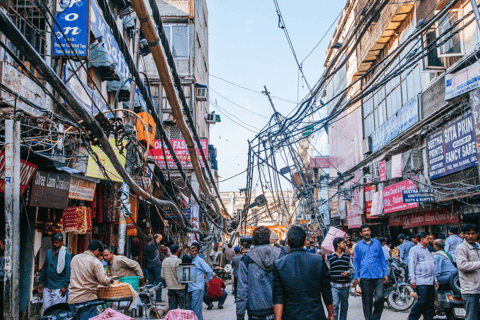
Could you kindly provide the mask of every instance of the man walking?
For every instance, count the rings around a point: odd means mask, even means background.
[[[161,278],[165,280],[167,286],[168,292],[168,296],[169,310],[180,308],[181,309],[185,309],[185,285],[178,283],[178,274],[177,270],[182,261],[178,256],[180,252],[178,244],[174,244],[170,247],[171,255],[163,261],[161,273]]]
[[[230,244],[229,242],[228,247],[225,251],[224,256],[225,254],[226,264],[230,264],[232,261],[235,254],[235,252],[233,248],[231,242]]]
[[[273,299],[275,314],[275,320],[292,320],[296,319],[309,320],[319,320],[326,319],[322,302],[322,298],[328,312],[328,319],[333,320],[333,315],[332,295],[329,272],[327,267],[321,256],[308,253],[303,249],[306,239],[306,234],[304,230],[298,226],[294,226],[287,232],[287,241],[291,251],[283,258],[275,261],[273,272]]]
[[[384,303],[384,283],[388,282],[388,274],[387,265],[381,244],[378,240],[371,238],[371,230],[368,224],[364,224],[359,228],[364,239],[357,243],[355,247],[353,264],[355,269],[353,286],[359,283],[362,290],[362,302],[364,315],[366,320],[380,320],[383,311]]]
[[[411,249],[409,257],[409,269],[410,285],[417,293],[418,299],[416,303],[413,307],[409,316],[408,320],[418,320],[422,314],[424,320],[432,320],[435,313],[434,309],[435,299],[435,291],[438,287],[438,283],[435,276],[435,263],[432,255],[428,249],[429,241],[425,233],[421,232],[417,236],[418,245]]]
[[[41,271],[39,281],[38,291],[43,293],[43,307],[44,311],[53,305],[66,302],[66,296],[70,282],[70,272],[71,254],[63,244],[65,239],[61,233],[57,233],[52,236],[53,248],[48,250]]]
[[[457,265],[459,273],[462,298],[465,304],[467,314],[466,316],[466,320],[479,320],[480,281],[480,246],[475,242],[477,238],[477,227],[473,224],[468,224],[463,227],[463,231],[466,239],[458,246],[456,254]]]
[[[200,250],[200,246],[198,242],[194,242],[190,247],[190,255],[192,259],[192,263],[196,265],[196,275],[197,281],[193,283],[189,283],[188,290],[191,297],[191,309],[195,314],[199,320],[203,320],[202,305],[203,307],[203,300],[205,289],[205,282],[209,282],[213,277],[213,271],[209,265],[198,255]]]
[[[433,254],[433,259],[435,263],[435,276],[439,285],[440,289],[445,289],[449,288],[449,284],[450,278],[453,273],[457,272],[457,268],[453,264],[452,260],[448,253],[444,252],[444,242],[440,239],[436,239],[434,243],[435,252]]]
[[[146,265],[149,275],[149,283],[157,286],[162,282],[161,275],[162,261],[166,258],[165,254],[159,250],[160,243],[162,239],[162,235],[156,234],[153,236],[150,235],[150,242],[146,245],[145,250],[145,255],[147,263]],[[156,290],[156,302],[162,302],[162,286],[159,286]]]
[[[207,285],[207,289],[204,295],[203,301],[208,305],[207,310],[210,310],[214,307],[213,302],[218,301],[218,308],[223,310],[223,305],[228,295],[225,290],[226,286],[223,280],[219,278],[214,272],[213,279],[209,281]]]
[[[325,262],[330,271],[332,289],[334,316],[334,320],[346,320],[347,318],[350,281],[350,277],[353,273],[353,267],[350,256],[346,251],[346,243],[344,238],[334,238],[333,244],[335,252],[327,256]]]
[[[239,270],[240,262],[242,258],[240,247],[236,246],[234,249],[235,255],[232,260],[233,271],[234,281],[234,286],[233,293],[236,298],[237,294],[237,287]]]
[[[459,237],[458,234],[458,227],[451,227],[448,231],[448,237],[445,241],[445,251],[449,253],[452,257],[455,264],[456,261],[456,250],[457,248],[464,240]]]
[[[249,319],[264,320],[270,320],[274,319],[274,310],[272,294],[273,282],[273,264],[279,258],[280,252],[279,248],[274,247],[270,245],[270,235],[271,231],[267,228],[263,226],[256,228],[253,233],[252,240],[255,247],[241,259],[238,275],[236,306],[236,312],[238,320],[245,318],[245,313],[248,312]]]
[[[312,246],[314,245],[313,241],[307,241],[304,249],[306,249],[304,250],[310,253],[314,254],[318,253],[317,252],[316,248]]]
[[[408,259],[410,250],[414,247],[414,245],[410,240],[406,239],[407,237],[403,234],[399,234],[398,238],[401,244],[396,248],[399,250],[401,262],[407,265],[409,260]]]

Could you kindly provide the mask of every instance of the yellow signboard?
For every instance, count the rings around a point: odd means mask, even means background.
[[[300,224],[305,224],[309,222],[306,220],[298,220],[299,225]]]
[[[115,182],[123,182],[123,180],[120,176],[107,156],[100,147],[96,146],[92,146],[92,150],[97,154],[99,160],[103,166],[110,179]],[[100,169],[96,162],[90,154],[88,161],[87,171],[86,176],[106,180],[106,178],[103,173]],[[126,160],[125,156],[121,155],[119,149],[116,147],[114,138],[110,138],[109,141],[117,157],[120,161],[123,167],[125,167]]]

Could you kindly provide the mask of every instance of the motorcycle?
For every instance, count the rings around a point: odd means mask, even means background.
[[[444,314],[448,320],[460,319],[464,319],[466,316],[466,311],[461,294],[460,284],[459,279],[458,271],[451,275],[449,282],[448,288],[440,289],[436,291],[437,294],[438,304],[435,305],[435,310],[436,314]]]
[[[98,301],[94,301],[83,304],[76,306],[74,310],[72,311],[67,303],[63,303],[54,305],[45,310],[43,317],[39,317],[39,320],[76,320],[80,319],[81,313],[90,308],[99,306],[104,304],[105,302],[101,300]]]
[[[414,291],[410,284],[406,282],[406,268],[399,260],[395,259],[390,259],[388,264],[389,274],[389,281],[385,285],[384,296],[387,303],[389,307],[394,309],[398,311],[403,311],[407,310],[412,307],[416,299],[411,295]]]

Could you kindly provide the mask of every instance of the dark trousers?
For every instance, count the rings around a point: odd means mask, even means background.
[[[238,277],[234,277],[234,287],[233,294],[235,297],[236,299],[237,293],[237,287],[238,281]]]
[[[181,289],[183,290],[168,290],[168,298],[169,310],[177,309],[178,308],[186,310],[185,309],[185,290]]]
[[[416,304],[412,307],[411,312],[407,320],[417,320],[423,315],[423,320],[433,320],[434,315],[435,313],[434,309],[435,297],[435,285],[418,285],[416,290],[418,297]]]
[[[380,320],[383,311],[384,305],[384,297],[383,293],[384,289],[384,285],[383,278],[377,279],[360,279],[360,285],[362,292],[362,302],[364,315],[366,320]]]
[[[466,311],[466,319],[464,320],[476,320],[480,319],[479,315],[479,311],[480,307],[479,304],[480,294],[462,294],[462,299],[463,299]]]
[[[224,303],[228,295],[226,291],[224,290],[222,290],[222,296],[218,298],[213,298],[209,297],[207,292],[204,293],[203,302],[209,306],[212,302],[219,301],[218,306],[223,306]]]
[[[160,283],[162,282],[161,273],[161,265],[156,267],[148,269],[149,277],[149,282],[150,284],[154,284],[156,286]],[[160,286],[160,287],[156,289],[156,302],[160,302],[162,299],[162,286]]]

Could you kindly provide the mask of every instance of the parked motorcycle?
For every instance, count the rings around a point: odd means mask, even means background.
[[[45,311],[43,316],[38,319],[41,320],[78,320],[84,311],[88,310],[90,308],[99,306],[104,304],[105,302],[101,300],[97,301],[94,301],[79,305],[72,311],[69,307],[67,303],[63,303],[54,305],[49,308]]]
[[[449,282],[449,289],[440,289],[436,291],[439,304],[435,306],[435,310],[437,314],[446,314],[447,319],[451,320],[456,319],[464,319],[466,316],[466,311],[461,294],[460,284],[459,279],[458,271],[451,275]]]
[[[403,311],[407,310],[412,307],[416,299],[411,295],[414,291],[410,284],[406,282],[406,266],[396,259],[390,259],[388,263],[389,275],[389,281],[385,285],[384,296],[387,303],[389,307],[394,309],[398,311]]]

